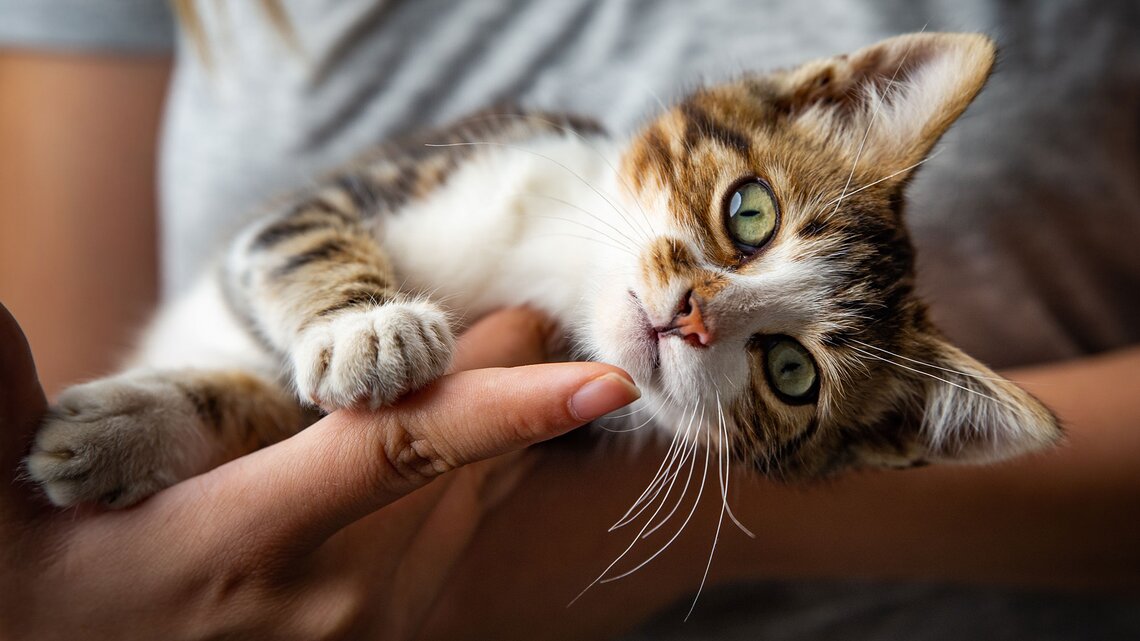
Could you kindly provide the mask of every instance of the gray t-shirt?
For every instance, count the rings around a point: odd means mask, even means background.
[[[161,153],[161,205],[165,292],[178,293],[232,232],[269,197],[294,189],[373,142],[505,101],[595,116],[615,132],[628,131],[686,88],[745,70],[773,68],[850,50],[903,31],[970,30],[993,34],[1003,46],[997,72],[983,94],[942,142],[939,155],[924,166],[910,191],[910,222],[919,253],[920,285],[942,327],[967,351],[997,366],[1054,360],[1140,342],[1140,186],[1140,4],[1135,1],[1009,3],[992,0],[827,0],[813,4],[726,0],[408,0],[284,0],[301,45],[292,49],[254,2],[199,2],[214,62],[208,70],[183,37],[172,45],[169,19],[159,0],[0,0],[0,44],[138,51],[175,45],[179,55],[168,104]],[[1039,619],[1043,612],[1073,623],[1050,638],[1107,638],[1122,630],[1140,632],[1140,624],[1128,609],[1000,592],[774,584],[724,592],[699,606],[721,616],[715,623],[658,633],[749,638],[857,638],[841,623],[860,619],[865,639],[980,638]],[[931,608],[932,617],[892,628],[891,607]]]

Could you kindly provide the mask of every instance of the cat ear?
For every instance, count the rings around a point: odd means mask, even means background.
[[[861,165],[905,174],[911,166],[923,159],[944,132],[962,113],[982,88],[994,63],[996,51],[993,41],[980,34],[921,33],[891,38],[848,55],[808,63],[783,78],[784,105],[796,118],[814,131],[825,131],[840,142]]]
[[[1006,459],[1054,445],[1062,438],[1062,431],[1055,416],[1043,405],[1027,392],[941,339],[933,339],[930,349],[924,351],[921,365],[916,361],[912,368],[929,374],[913,381],[919,386],[920,426],[919,433],[920,449],[925,450],[925,459],[932,462],[987,463]]]

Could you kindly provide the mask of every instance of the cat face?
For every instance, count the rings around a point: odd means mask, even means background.
[[[648,125],[630,144],[619,170],[627,208],[646,231],[620,282],[602,295],[593,317],[593,348],[601,358],[627,368],[647,393],[650,409],[688,438],[717,441],[721,425],[733,456],[777,478],[816,477],[855,466],[902,467],[937,461],[991,461],[1041,447],[1060,437],[1055,418],[1034,399],[946,342],[928,320],[927,309],[914,293],[914,253],[903,218],[903,189],[914,168],[981,89],[994,60],[994,44],[980,35],[920,34],[890,39],[852,54],[698,91]]]

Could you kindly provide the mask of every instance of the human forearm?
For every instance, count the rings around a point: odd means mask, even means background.
[[[1007,373],[1056,411],[1068,430],[1067,443],[1052,451],[999,465],[980,468],[934,467],[899,473],[859,474],[805,493],[757,484],[749,486],[737,501],[768,542],[755,554],[747,554],[748,545],[737,545],[731,554],[753,561],[740,570],[778,576],[855,576],[1014,583],[1060,586],[1140,585],[1140,551],[1131,543],[1140,539],[1140,441],[1140,400],[1134,381],[1140,369],[1140,348],[1107,356]]]
[[[41,379],[50,394],[65,383],[106,370],[127,343],[132,332],[146,317],[157,293],[155,238],[155,147],[162,102],[170,64],[169,58],[47,54],[32,52],[0,51],[0,190],[0,297],[20,316],[38,358]]]

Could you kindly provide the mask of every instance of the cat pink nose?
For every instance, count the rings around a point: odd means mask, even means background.
[[[707,347],[715,338],[706,325],[702,313],[699,300],[690,290],[682,300],[681,310],[672,321],[671,327],[677,329],[682,337],[692,344],[694,343]]]

